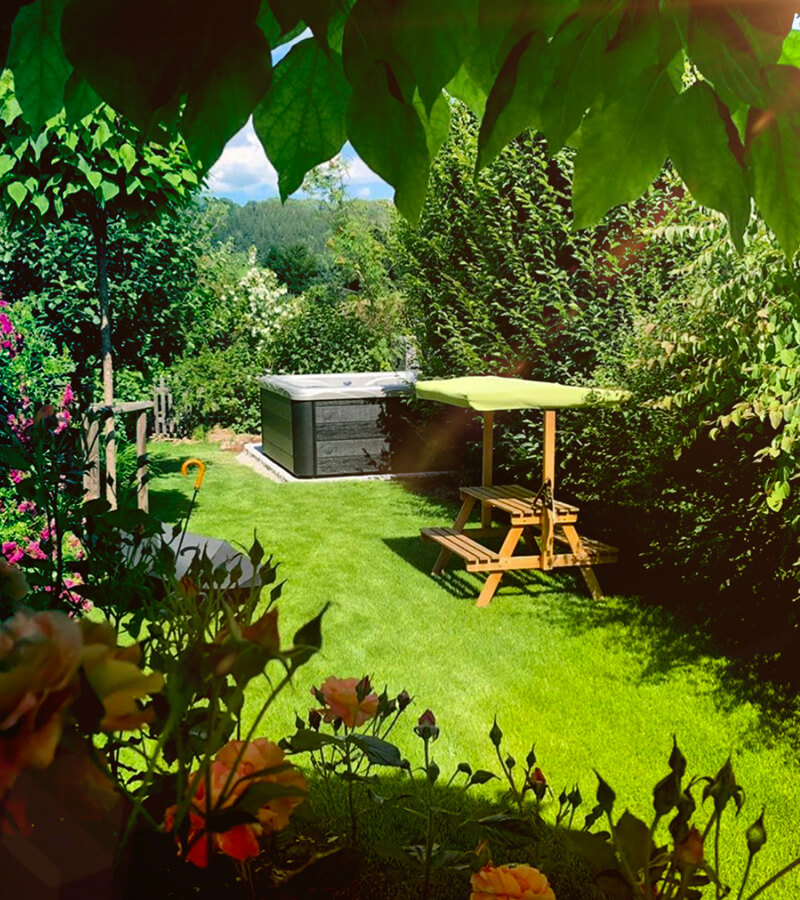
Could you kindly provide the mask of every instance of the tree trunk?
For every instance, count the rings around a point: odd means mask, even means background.
[[[92,231],[94,236],[96,255],[97,285],[100,311],[103,399],[105,419],[104,430],[106,473],[106,496],[113,509],[117,504],[116,443],[113,408],[114,399],[112,349],[109,296],[107,274],[107,218],[105,210],[97,208],[91,218]]]

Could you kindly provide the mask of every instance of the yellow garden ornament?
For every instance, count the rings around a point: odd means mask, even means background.
[[[198,493],[203,481],[206,469],[205,463],[199,459],[195,458],[189,458],[184,461],[181,467],[181,472],[182,476],[187,475],[190,468],[195,466],[198,470],[193,493],[176,553],[180,553],[191,513]]]
[[[202,484],[206,469],[205,464],[200,460],[196,458],[189,458],[183,462],[181,469],[181,473],[183,476],[187,475],[190,468],[195,466],[198,470],[197,476],[195,481],[194,490],[198,491]]]

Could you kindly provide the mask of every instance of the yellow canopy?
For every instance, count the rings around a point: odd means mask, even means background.
[[[447,379],[418,381],[415,386],[417,397],[484,412],[499,410],[522,409],[557,409],[612,406],[624,402],[630,398],[629,391],[580,387],[510,377],[490,376],[466,376]]]

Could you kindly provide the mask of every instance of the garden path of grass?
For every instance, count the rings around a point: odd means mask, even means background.
[[[208,471],[191,520],[191,530],[250,545],[254,528],[267,551],[280,561],[279,576],[287,581],[279,604],[281,630],[286,645],[297,627],[331,601],[323,623],[323,651],[299,672],[295,689],[286,692],[267,715],[260,733],[275,740],[292,732],[295,710],[303,717],[313,702],[307,690],[331,674],[347,677],[371,674],[374,684],[412,693],[414,703],[393,735],[413,763],[420,743],[411,730],[418,714],[430,707],[443,733],[433,749],[444,775],[463,759],[476,768],[498,769],[488,735],[495,713],[506,736],[505,748],[521,760],[535,740],[538,761],[557,792],[577,780],[586,799],[593,800],[596,768],[616,790],[620,812],[625,806],[650,821],[652,785],[664,774],[674,732],[689,761],[689,774],[715,774],[729,753],[748,798],[740,820],[731,825],[744,864],[744,831],[765,804],[768,843],[756,861],[751,887],[800,852],[797,819],[800,809],[800,766],[792,742],[765,724],[754,704],[732,697],[721,681],[726,661],[707,652],[695,636],[681,634],[662,616],[641,610],[634,599],[611,598],[597,605],[572,581],[537,575],[523,581],[508,577],[488,609],[473,606],[480,580],[457,569],[444,583],[429,576],[436,548],[419,540],[419,527],[448,522],[456,505],[429,499],[397,483],[372,481],[317,484],[275,484],[244,467],[214,446],[155,443],[150,450],[163,472],[152,483],[151,509],[173,522],[185,514],[194,478],[180,477],[178,460],[194,455],[208,461]],[[798,870],[765,896],[795,900],[800,894]],[[738,858],[724,866],[729,882],[737,886]],[[259,697],[250,695],[247,702],[254,711]]]

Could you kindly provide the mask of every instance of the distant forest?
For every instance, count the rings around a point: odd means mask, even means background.
[[[293,294],[301,294],[311,282],[324,277],[330,265],[331,255],[329,242],[339,214],[336,207],[313,199],[289,200],[283,205],[277,197],[261,201],[252,201],[241,207],[227,198],[214,201],[223,212],[214,232],[215,238],[222,242],[229,241],[235,250],[246,252],[255,246],[257,263],[271,269]],[[369,229],[384,230],[388,228],[390,217],[390,205],[385,201],[371,201],[357,199],[347,201],[349,218],[362,218]]]

